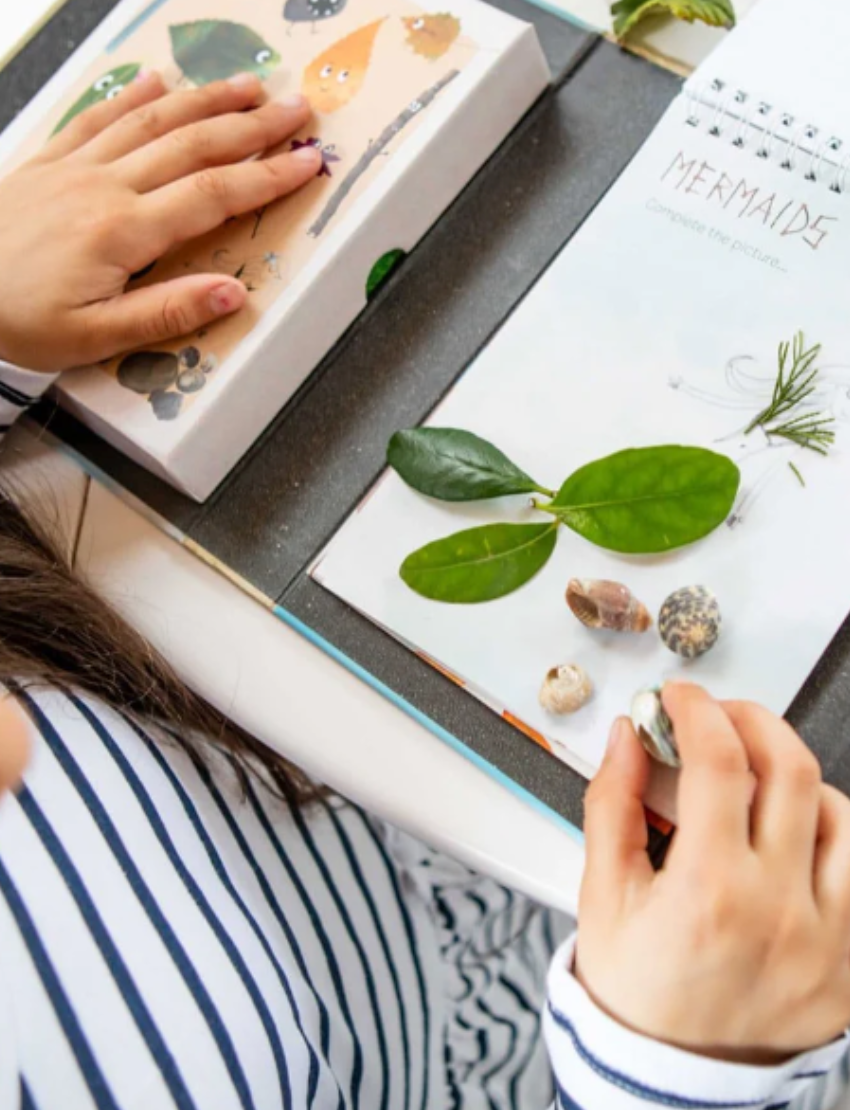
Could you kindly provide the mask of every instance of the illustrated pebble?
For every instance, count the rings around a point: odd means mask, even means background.
[[[179,358],[182,365],[188,369],[193,369],[198,366],[201,360],[201,354],[197,347],[193,346],[188,346],[180,350]]]
[[[137,351],[124,357],[118,366],[117,379],[122,386],[141,394],[148,394],[158,390],[165,390],[176,382],[179,370],[179,362],[177,356],[169,352]]]
[[[669,650],[687,659],[693,659],[709,651],[717,642],[721,626],[721,613],[716,597],[705,586],[690,586],[675,591],[664,602],[659,613],[658,628],[662,640]]]
[[[155,390],[150,394],[149,401],[156,417],[161,420],[173,420],[178,416],[183,402],[183,397],[181,393],[162,390]]]
[[[180,373],[177,379],[177,387],[181,393],[193,393],[198,391],[204,387],[206,383],[206,377],[203,371],[199,369],[187,369]]]
[[[640,691],[632,700],[630,716],[637,735],[649,755],[657,761],[672,767],[677,768],[682,766],[674,735],[672,723],[662,704],[660,690],[655,688]]]
[[[550,713],[564,715],[576,712],[590,700],[593,692],[593,686],[587,674],[580,666],[573,664],[552,667],[547,673],[539,694],[539,700],[542,707]]]
[[[645,632],[652,624],[652,619],[647,609],[624,584],[608,580],[579,579],[573,578],[568,584],[566,595],[567,604],[579,621],[589,628],[610,630],[620,632],[626,631]]]

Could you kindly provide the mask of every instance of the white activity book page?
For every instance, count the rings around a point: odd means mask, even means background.
[[[705,540],[661,556],[627,557],[602,549],[563,527],[551,560],[524,587],[501,599],[472,606],[423,599],[401,580],[398,566],[415,549],[457,531],[493,521],[544,521],[523,497],[459,504],[440,503],[416,492],[388,470],[316,562],[314,578],[589,777],[599,764],[612,718],[627,711],[637,689],[685,674],[721,697],[746,697],[785,711],[850,610],[850,68],[845,57],[850,35],[850,5],[824,0],[762,0],[691,79],[619,181],[427,422],[435,426],[469,430],[490,441],[537,481],[554,488],[582,465],[626,448],[673,443],[706,447],[733,458],[742,472],[738,499],[727,521]],[[591,631],[576,620],[563,601],[566,584],[573,577],[624,582],[656,617],[664,598],[681,586],[706,585],[718,598],[724,624],[715,649],[689,663],[670,652],[653,629],[641,635]],[[835,441],[826,456],[748,425],[770,400],[777,374],[777,348],[799,332],[822,349],[812,410],[834,417]],[[595,685],[592,701],[571,716],[553,716],[537,700],[547,669],[567,662],[582,666]]]

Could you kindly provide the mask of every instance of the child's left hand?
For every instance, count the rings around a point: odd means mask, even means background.
[[[159,76],[150,74],[131,85],[116,98],[102,102],[76,117],[31,160],[0,181],[0,359],[31,370],[55,372],[104,359],[121,352],[184,335],[243,306],[247,292],[237,279],[221,274],[195,274],[126,293],[127,280],[178,244],[212,231],[228,218],[258,209],[293,191],[315,177],[321,166],[321,154],[311,146],[251,161],[245,161],[278,146],[310,119],[309,104],[300,96],[281,103],[264,103],[261,83],[250,74],[197,89],[167,94]]]

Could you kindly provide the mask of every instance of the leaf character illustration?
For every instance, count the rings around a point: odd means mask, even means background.
[[[314,110],[319,113],[329,114],[348,104],[361,89],[369,66],[376,36],[384,19],[382,18],[359,29],[338,41],[315,58],[305,70],[301,91],[309,99]]]
[[[324,175],[329,177],[333,176],[330,165],[341,161],[340,157],[335,153],[336,148],[334,144],[324,145],[320,139],[313,137],[303,141],[295,139],[291,143],[290,151],[295,151],[304,147],[311,146],[319,150],[322,156],[322,167],[317,176],[320,177]]]
[[[261,80],[266,80],[280,64],[282,57],[251,28],[234,22],[215,20],[202,20],[169,27],[174,59],[186,78],[196,85],[201,86],[217,80],[223,80],[243,72],[253,73]]]
[[[115,97],[129,84],[135,80],[142,68],[140,64],[133,63],[119,66],[98,78],[74,104],[69,108],[53,130],[53,134],[57,134],[62,130],[79,114],[95,104]]]
[[[308,22],[312,24],[315,31],[315,24],[340,14],[346,7],[348,0],[286,0],[283,12],[284,19],[291,24]]]
[[[419,55],[434,60],[443,56],[450,48],[460,35],[461,24],[458,18],[448,13],[440,13],[403,18],[403,23],[408,33],[407,44]]]

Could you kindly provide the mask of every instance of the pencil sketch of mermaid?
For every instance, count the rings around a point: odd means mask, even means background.
[[[815,365],[821,347],[806,348],[801,332],[791,342],[780,344],[778,372],[765,370],[757,358],[746,354],[734,356],[725,364],[723,387],[715,391],[691,384],[682,376],[671,377],[668,383],[671,389],[703,403],[728,410],[741,421],[728,433],[714,441],[726,445],[726,451],[743,471],[742,492],[727,523],[731,528],[740,525],[769,485],[792,472],[801,483],[803,479],[798,463],[809,453],[827,454],[843,427],[850,423],[850,364]],[[769,453],[770,459],[766,466],[756,467],[755,459],[763,463]],[[752,480],[745,481],[749,470]]]

